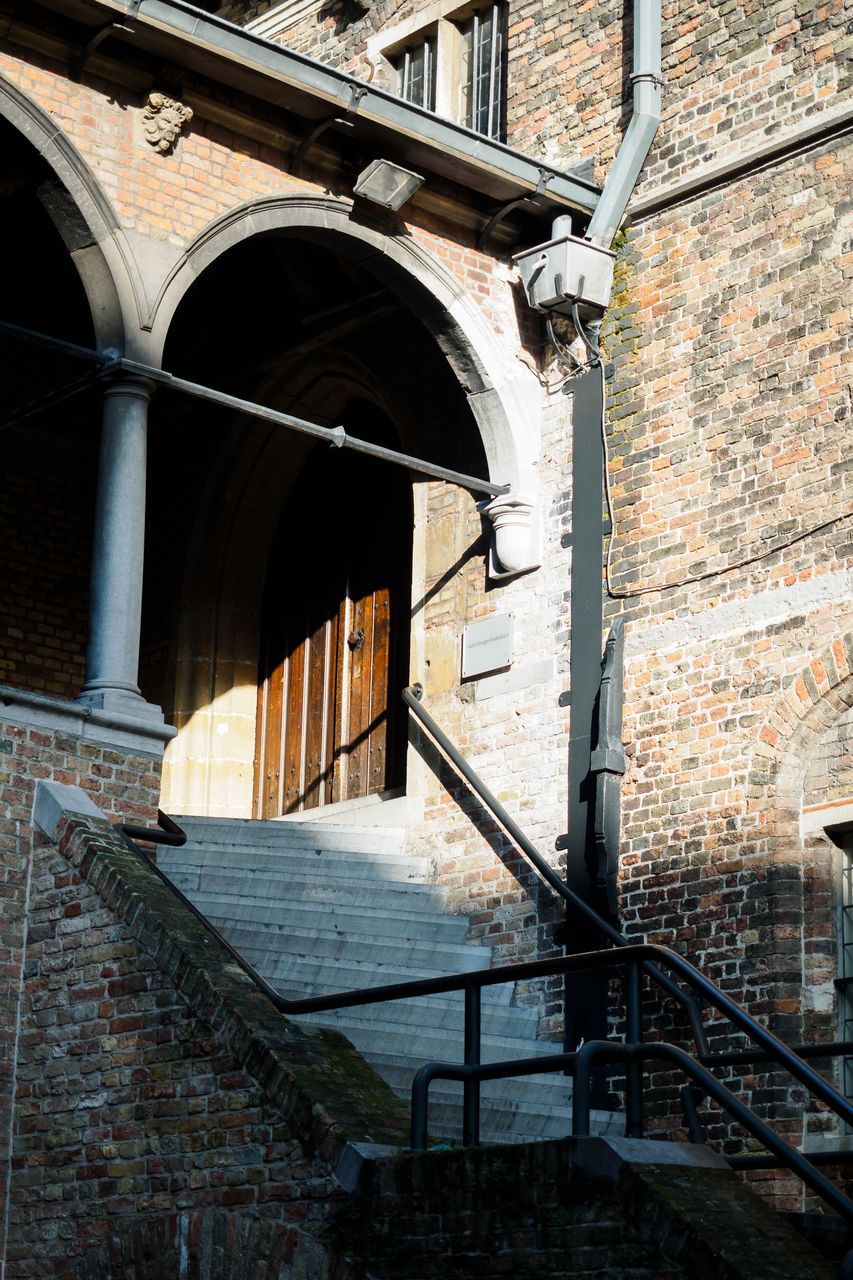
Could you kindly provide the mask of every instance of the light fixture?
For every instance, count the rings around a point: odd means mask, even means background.
[[[397,210],[414,194],[424,181],[422,176],[383,159],[379,159],[371,162],[359,175],[354,186],[354,193],[384,207]]]

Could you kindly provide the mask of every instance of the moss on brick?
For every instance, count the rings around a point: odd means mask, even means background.
[[[280,1013],[158,874],[145,856],[130,849],[105,821],[69,814],[58,831],[59,848],[151,956],[198,1016],[204,1018],[293,1126],[294,1133],[309,1149],[334,1162],[349,1139],[401,1145],[408,1142],[408,1111],[384,1081],[341,1034],[330,1030],[298,1026]]]

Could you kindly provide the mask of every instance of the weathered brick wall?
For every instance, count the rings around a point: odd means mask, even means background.
[[[0,683],[61,697],[72,697],[84,683],[92,518],[94,507],[94,471],[88,450],[81,448],[65,414],[64,423],[70,434],[52,436],[47,444],[43,436],[14,429],[3,432],[3,502],[0,508],[0,544],[3,548],[4,579],[0,607]],[[43,466],[46,448],[56,460],[56,467]]]
[[[331,1196],[328,1165],[307,1155],[251,1077],[217,1039],[208,1023],[193,1016],[185,1001],[92,890],[70,871],[67,860],[50,845],[35,852],[20,1040],[6,1276],[42,1276],[100,1242],[121,1221],[204,1206],[245,1207],[279,1216],[283,1200],[297,1198],[305,1202],[300,1217],[309,1231],[311,1194]]]
[[[803,807],[821,804],[836,804],[853,796],[853,713],[845,712],[838,716],[816,743],[805,762],[803,789]]]
[[[662,941],[676,938],[700,961],[797,1038],[803,1031],[796,1009],[803,972],[800,951],[804,924],[831,952],[831,909],[804,915],[803,854],[797,835],[767,826],[749,799],[749,781],[757,759],[779,736],[766,722],[799,679],[814,680],[817,654],[850,625],[848,492],[844,442],[848,405],[841,372],[851,344],[844,215],[853,150],[845,143],[827,145],[641,225],[626,246],[626,284],[608,336],[615,366],[610,404],[610,453],[617,532],[612,557],[613,608],[629,618],[626,736],[632,757],[625,792],[623,883],[626,925]],[[803,772],[821,726],[800,749],[798,811],[802,798]]]
[[[753,3],[709,4],[700,12],[683,0],[663,7],[662,70],[665,86],[663,123],[642,185],[660,187],[697,166],[737,152],[748,138],[771,134],[843,104],[850,87],[850,0],[837,0],[819,9],[782,0],[760,7]],[[602,176],[613,159],[629,116],[633,39],[631,11],[603,1],[574,8],[569,17],[561,3],[511,0],[508,7],[508,144],[564,168],[582,156],[600,161]],[[385,66],[371,64],[366,57],[366,40],[377,32],[388,32],[428,6],[414,2],[398,6],[386,0],[363,13],[344,3],[325,5],[274,37],[293,48],[370,80],[391,85]],[[219,10],[240,26],[271,11],[273,4],[234,0]]]
[[[128,851],[104,822],[71,816],[59,827],[59,847],[42,842],[35,851],[25,914],[28,931],[23,957],[5,1275],[11,1278],[65,1273],[78,1258],[108,1258],[112,1236],[133,1238],[134,1226],[208,1208],[242,1212],[285,1228],[275,1246],[293,1258],[325,1230],[342,1192],[331,1176],[349,1134],[356,1138],[401,1143],[406,1133],[404,1108],[343,1039],[332,1033],[294,1028],[272,1009],[158,878],[145,859]],[[266,1237],[254,1231],[256,1252]]]
[[[0,941],[4,954],[0,980],[0,1199],[5,1203],[8,1190],[10,1122],[15,1081],[15,1064],[21,1041],[20,1013],[27,962],[28,911],[34,890],[34,861],[43,855],[43,836],[32,827],[32,809],[35,790],[41,779],[82,787],[111,819],[151,823],[156,816],[160,768],[153,758],[82,741],[70,734],[30,727],[0,719]],[[59,920],[51,926],[62,945],[68,925]],[[66,956],[75,945],[72,941],[65,946]]]

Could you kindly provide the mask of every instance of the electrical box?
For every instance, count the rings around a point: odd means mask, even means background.
[[[615,254],[611,251],[577,237],[567,235],[542,244],[515,256],[530,307],[544,311],[553,311],[571,316],[573,304],[577,304],[580,318],[600,318],[608,306],[612,288]]]

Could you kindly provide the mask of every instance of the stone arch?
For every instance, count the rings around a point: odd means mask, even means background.
[[[775,858],[799,851],[801,847],[800,825],[803,781],[803,754],[809,743],[830,728],[837,717],[853,705],[853,632],[848,632],[834,640],[799,671],[765,719],[759,733],[747,789],[747,814],[752,820],[753,831],[761,850]]]
[[[278,232],[324,244],[350,257],[399,295],[420,318],[447,360],[466,396],[485,448],[490,477],[517,490],[534,491],[539,448],[538,393],[533,375],[519,363],[512,368],[485,318],[457,280],[411,236],[391,234],[354,218],[352,202],[324,196],[293,195],[271,197],[248,203],[217,219],[195,239],[166,278],[145,327],[149,330],[149,360],[159,362],[173,315],[189,287],[223,253],[253,236]]]
[[[0,115],[30,143],[55,176],[55,181],[39,195],[63,241],[79,275],[90,306],[98,349],[113,348],[124,351],[127,332],[138,324],[141,311],[137,300],[142,295],[141,278],[113,210],[88,166],[56,122],[15,86],[0,77]]]
[[[788,984],[795,1005],[782,1018],[783,1039],[799,1040],[813,1034],[836,1039],[836,942],[838,889],[837,852],[820,829],[810,833],[803,828],[803,795],[809,762],[822,738],[831,732],[841,716],[853,706],[853,631],[837,637],[800,669],[766,717],[760,730],[747,786],[747,824],[745,833],[766,873],[769,902],[768,920],[773,936],[773,961],[780,989]]]

